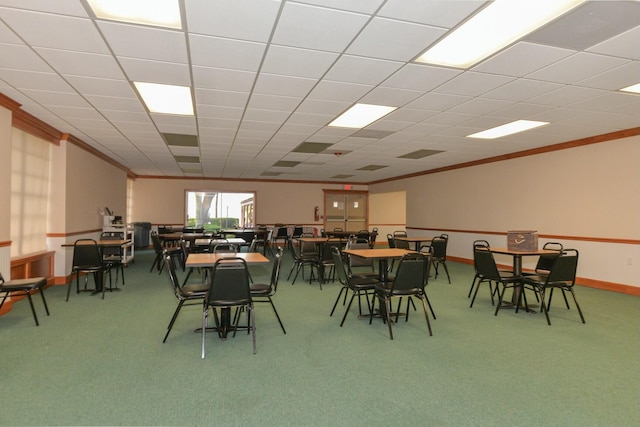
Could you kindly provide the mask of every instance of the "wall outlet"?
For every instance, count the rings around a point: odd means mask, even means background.
[[[628,266],[632,266],[633,262],[632,261],[632,257],[627,257],[627,264]]]

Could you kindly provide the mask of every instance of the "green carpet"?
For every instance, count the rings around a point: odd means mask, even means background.
[[[543,315],[503,311],[495,318],[486,287],[481,290],[472,310],[467,296],[473,273],[471,265],[450,263],[451,285],[442,276],[430,282],[428,293],[438,319],[432,321],[434,336],[429,337],[422,311],[412,312],[409,321],[394,325],[394,341],[389,340],[386,324],[358,319],[355,306],[341,329],[339,325],[344,309],[340,304],[334,317],[328,316],[339,289],[338,283],[324,285],[322,289],[299,278],[293,286],[286,279],[292,261],[285,255],[280,286],[275,302],[288,333],[284,336],[269,305],[257,305],[257,354],[253,356],[250,335],[243,333],[224,342],[208,334],[206,359],[200,359],[200,335],[193,332],[201,322],[200,306],[184,307],[165,345],[161,341],[177,303],[165,274],[148,273],[154,254],[137,250],[135,262],[127,268],[124,290],[101,297],[72,293],[69,303],[64,301],[67,287],[57,286],[45,290],[52,316],[47,317],[38,296],[34,300],[41,324],[36,328],[26,301],[15,303],[12,311],[0,318],[0,384],[1,404],[0,425],[21,425],[348,426],[619,426],[640,425],[640,391],[639,298],[580,286],[576,292],[588,323],[582,324],[575,308],[567,310],[558,294],[550,313],[553,326],[548,326]],[[254,280],[267,280],[270,267],[251,266]]]

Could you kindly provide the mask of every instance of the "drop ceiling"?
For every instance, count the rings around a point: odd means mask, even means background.
[[[194,177],[368,183],[640,126],[640,96],[617,91],[640,81],[640,1],[594,1],[586,3],[467,70],[417,64],[412,61],[428,47],[488,4],[471,0],[181,0],[184,31],[99,20],[84,1],[0,0],[0,92],[22,105],[22,109],[60,131],[74,136],[139,176]],[[192,87],[196,116],[174,116],[148,112],[135,90],[133,80]],[[398,109],[363,129],[330,128],[326,125],[356,102],[394,106]],[[470,139],[465,136],[518,119],[549,121],[547,126],[495,140]]]

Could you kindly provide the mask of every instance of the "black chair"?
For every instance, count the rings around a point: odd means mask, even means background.
[[[398,240],[395,238],[400,237],[407,237],[407,235],[406,231],[395,231],[393,234],[394,243],[394,247],[400,249],[411,250],[410,244],[408,241],[404,240]]]
[[[580,316],[582,323],[586,323],[582,312],[575,295],[574,288],[579,254],[577,250],[573,249],[565,249],[555,260],[548,274],[526,276],[522,278],[525,286],[530,286],[536,288],[540,294],[541,309],[545,314],[548,325],[552,325],[548,313],[550,307],[554,288],[560,289],[564,292],[570,292]],[[545,293],[549,288],[549,300],[545,304]],[[569,308],[567,299],[565,295],[565,302]],[[523,291],[520,296],[525,296]]]
[[[117,288],[118,279],[121,274],[123,287],[125,284],[124,268],[123,255],[124,251],[123,246],[119,245],[117,246],[103,246],[101,251],[103,263],[104,263],[107,269],[107,273],[109,274],[110,287],[111,289],[111,271],[115,269],[116,273],[115,283]],[[99,240],[124,240],[124,232],[102,232]]]
[[[342,246],[342,243],[338,241],[328,241],[322,244],[322,254],[320,260],[320,280],[325,283],[330,277],[332,281],[335,281],[335,264],[333,258],[332,252],[332,248],[335,247],[340,250]]]
[[[234,254],[238,253],[238,246],[234,244],[228,243],[212,243],[209,250],[210,253],[219,253]]]
[[[273,251],[270,244],[272,231],[268,231],[265,227],[264,229],[259,229],[254,235],[249,247],[249,252],[259,252],[261,248],[263,255],[266,256],[268,251],[273,256]]]
[[[208,284],[197,284],[181,285],[176,272],[175,259],[168,251],[165,251],[164,258],[164,263],[167,268],[168,276],[176,298],[178,299],[178,305],[167,328],[167,331],[162,342],[165,343],[178,316],[182,307],[185,305],[201,305],[209,289]]]
[[[370,248],[374,248],[378,233],[378,228],[374,226],[370,234],[369,235],[369,244]]]
[[[288,276],[287,280],[291,279],[290,278],[295,269],[295,274],[291,284],[293,285],[299,274],[302,270],[302,279],[305,280],[304,273],[305,266],[309,266],[311,271],[310,270],[309,282],[311,283],[314,277],[313,272],[314,267],[318,272],[318,277],[320,278],[321,275],[320,270],[322,268],[319,256],[314,244],[314,250],[305,250],[303,244],[297,245],[292,241],[290,241],[288,246],[293,260],[293,264]],[[319,280],[320,291],[322,289],[322,282]]]
[[[395,297],[415,297],[421,299],[425,318],[428,326],[429,336],[433,335],[427,309],[428,302],[425,288],[428,278],[429,264],[429,258],[421,253],[411,253],[406,255],[400,260],[395,278],[392,282],[380,283],[375,286],[375,294],[379,301],[380,311],[384,313],[384,317],[387,323],[391,340],[393,340],[391,313],[391,299]],[[372,322],[373,316],[373,312],[370,313],[370,323]],[[396,322],[398,315],[396,312]]]
[[[373,260],[355,256],[349,255],[347,256],[348,262],[348,273],[350,277],[379,277],[379,274],[375,272]],[[355,250],[362,249],[370,249],[369,244],[365,242],[357,242],[347,244],[347,248]],[[363,268],[366,271],[362,271]]]
[[[75,273],[76,279],[76,287],[77,293],[80,293],[79,277],[81,273],[85,274],[84,291],[89,291],[93,293],[102,292],[102,296],[103,300],[105,288],[104,283],[104,276],[107,268],[102,261],[102,257],[96,241],[92,239],[79,239],[75,241],[74,246],[71,276],[68,283],[66,301],[69,300],[72,278]],[[88,275],[92,274],[94,278],[95,289],[87,289]]]
[[[534,272],[531,273],[527,272],[523,272],[523,276],[535,275],[538,276],[544,275],[548,275],[557,257],[562,253],[564,249],[562,244],[557,242],[548,242],[543,245],[543,250],[555,251],[557,253],[549,254],[541,254],[538,259]]]
[[[239,330],[238,324],[240,316],[237,316],[236,321],[231,325],[230,309],[234,307],[238,308],[243,307],[247,312],[247,327],[242,327],[252,332],[253,340],[253,353],[256,354],[255,317],[254,307],[251,295],[249,280],[249,274],[246,262],[239,257],[221,259],[216,262],[212,271],[210,287],[205,297],[202,320],[202,358],[205,358],[205,338],[208,326],[209,311],[213,310],[216,323],[215,329],[221,338],[226,339],[229,330]],[[216,313],[218,308],[222,310],[219,320]]]
[[[282,329],[285,335],[286,331],[273,302],[272,297],[276,294],[277,290],[283,253],[282,248],[278,248],[275,258],[270,281],[269,283],[254,283],[250,285],[250,289],[251,297],[254,303],[265,302],[269,302]]]
[[[448,283],[451,284],[450,276],[446,262],[447,254],[448,236],[444,234],[433,238],[430,245],[433,249],[433,253],[432,260],[434,266],[435,272],[435,279],[437,279],[439,272],[439,266],[441,265],[444,269],[447,275],[448,279]]]
[[[6,299],[10,296],[17,295],[26,295],[28,299],[30,306],[36,325],[39,326],[39,323],[30,293],[38,291],[41,295],[47,316],[49,316],[49,311],[44,294],[44,287],[48,281],[43,277],[39,277],[20,279],[5,281],[1,273],[0,274],[0,293],[5,293],[0,304],[0,310],[4,304]]]
[[[480,249],[489,250],[490,246],[489,242],[485,240],[475,240],[473,243],[474,263],[475,275],[469,290],[468,294],[468,298],[471,298],[474,288],[477,282],[480,278],[476,264],[475,259],[475,250]],[[510,275],[513,276],[513,271],[499,268],[498,270],[502,276],[507,277]],[[490,284],[492,299],[492,305],[494,305],[493,297],[495,293],[492,286],[491,281]]]
[[[396,244],[394,238],[392,234],[387,234],[387,237],[388,247],[394,249],[392,248],[396,248]],[[389,262],[389,266],[388,270],[390,271],[393,271],[395,266],[395,259],[392,259],[390,263]]]
[[[276,224],[274,227],[275,233],[272,232],[272,245],[279,246],[279,242],[286,246],[289,242],[288,227],[283,224]]]
[[[343,305],[344,305],[348,291],[351,290],[352,294],[340,324],[342,328],[354,298],[357,296],[358,300],[359,315],[362,316],[361,297],[364,295],[370,315],[372,311],[372,303],[369,302],[369,296],[372,295],[376,285],[379,283],[379,279],[374,277],[353,277],[348,275],[343,262],[340,250],[334,246],[331,250],[338,279],[342,286],[331,311],[330,316],[332,316],[341,297],[344,292],[344,298]]]
[[[155,232],[151,232],[151,239],[153,248],[155,252],[155,257],[149,272],[152,272],[155,267],[158,271],[160,275],[165,265],[163,261],[165,247],[163,245],[160,239],[158,234]],[[166,248],[169,251],[173,251],[178,252],[183,249],[176,247]]]
[[[472,307],[480,287],[481,282],[495,282],[497,287],[502,283],[502,293],[499,289],[497,290],[499,298],[495,313],[497,315],[502,303],[505,292],[508,287],[513,288],[521,286],[521,276],[515,276],[511,273],[500,272],[497,267],[493,253],[489,250],[478,247],[474,253],[474,263],[481,281],[477,285],[470,306]],[[492,302],[493,304],[493,290],[491,290]]]

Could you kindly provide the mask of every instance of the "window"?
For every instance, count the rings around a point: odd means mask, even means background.
[[[40,251],[47,249],[46,235],[48,218],[47,213],[48,206],[49,184],[50,143],[14,128],[12,130],[11,191],[11,258]]]
[[[208,231],[213,231],[225,229],[242,228],[252,228],[255,224],[255,193],[238,193],[207,191],[186,191],[186,219],[185,224],[189,227],[202,227]]]

